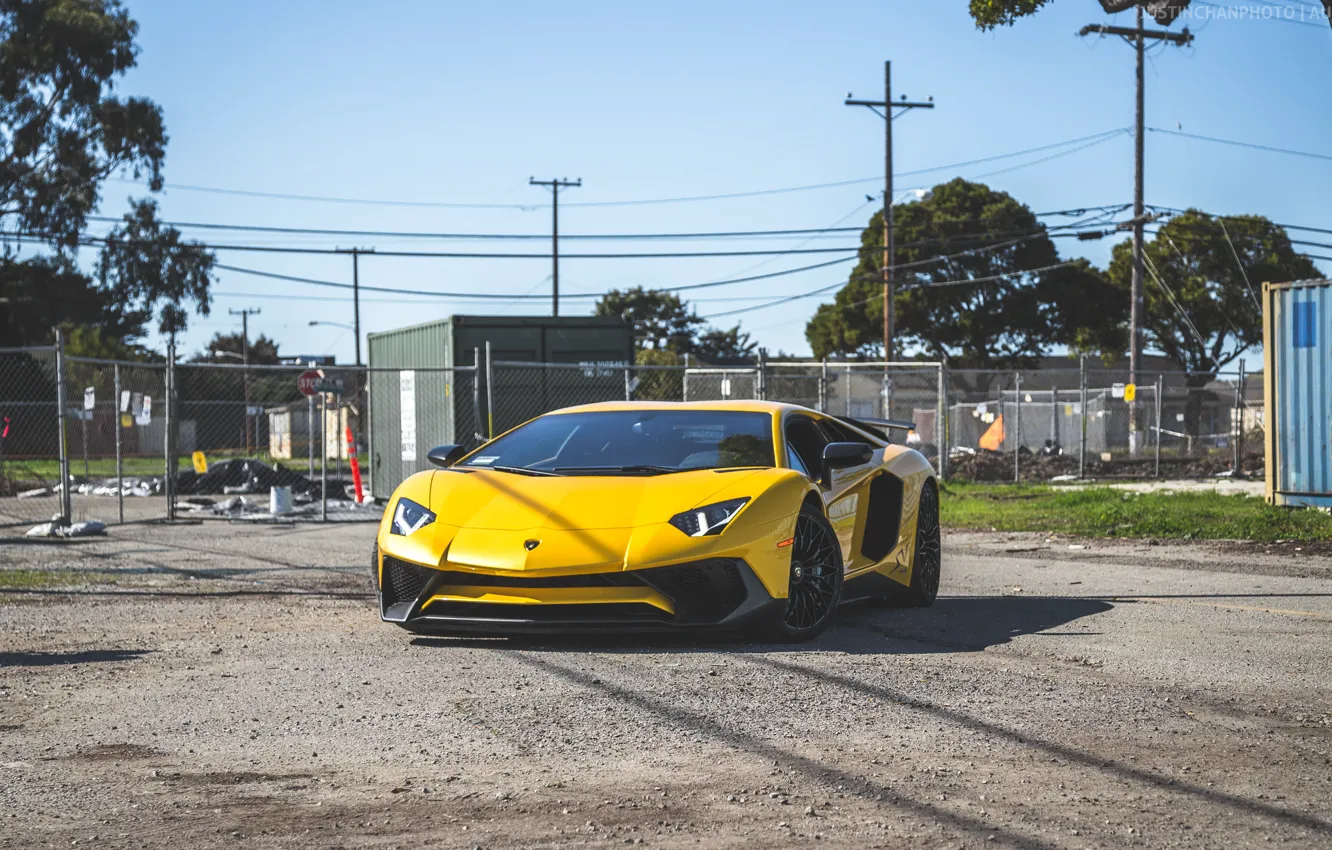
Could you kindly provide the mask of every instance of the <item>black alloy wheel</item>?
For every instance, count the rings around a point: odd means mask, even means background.
[[[843,566],[840,546],[832,526],[819,510],[807,505],[798,514],[791,552],[787,606],[780,619],[774,625],[772,637],[785,641],[803,641],[815,637],[827,628],[840,601],[843,584]]]
[[[912,573],[907,602],[912,607],[930,607],[934,602],[938,593],[941,575],[941,535],[939,515],[939,496],[937,486],[933,480],[926,482],[919,498],[918,514]]]

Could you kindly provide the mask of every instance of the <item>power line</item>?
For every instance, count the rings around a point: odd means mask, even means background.
[[[1068,261],[1047,266],[1002,273],[990,276],[933,282],[902,287],[904,291],[990,282],[1017,275],[1038,273],[1076,265],[1078,261]],[[838,283],[802,294],[775,300],[767,304],[712,314],[701,318],[709,319],[720,318],[754,311],[798,300],[823,294],[846,285],[843,281]],[[845,305],[844,308],[852,308],[865,305],[883,298],[883,293],[877,292],[867,298]]]
[[[774,256],[808,254],[845,253],[859,251],[858,246],[816,248],[675,252],[598,253],[564,254],[569,259],[657,259],[741,256]],[[551,254],[483,252],[449,252],[377,250],[375,255],[381,257],[416,258],[496,259],[532,259],[549,260]],[[344,253],[338,249],[325,248],[260,245],[199,243],[205,248],[215,251],[231,251],[317,255]],[[79,246],[97,246],[110,243],[127,245],[149,244],[140,240],[108,240],[105,236],[86,235],[77,240]],[[0,238],[12,238],[18,241],[35,241],[45,244],[48,234],[23,232],[0,234]]]
[[[162,225],[182,229],[203,229],[207,230],[338,237],[480,241],[491,240],[545,240],[551,238],[546,234],[432,232],[315,228],[200,222],[163,221]],[[624,240],[628,241],[712,239],[717,238],[778,238],[825,234],[860,233],[865,228],[857,226],[805,228],[700,232],[602,234],[561,234],[561,240]],[[1114,205],[1033,213],[1038,217],[1085,214],[1090,210],[1111,209]],[[89,221],[117,224],[123,223],[123,219],[106,216],[88,216]],[[987,219],[952,220],[956,223],[978,223]],[[859,204],[857,211],[868,204]]]
[[[163,188],[177,190],[277,200],[358,205],[454,209],[500,209],[530,211],[546,208],[550,204],[506,204],[422,201],[344,197],[258,191],[186,184],[166,183]],[[596,207],[652,205],[725,200],[836,188],[881,181],[882,175],[790,187],[704,195],[643,199],[570,203],[565,206]],[[1085,142],[1121,132],[1123,128],[1102,133],[971,160],[897,173],[895,177],[907,177],[954,169],[1021,156]],[[116,182],[143,186],[143,181],[120,178],[110,178]]]
[[[1226,145],[1327,161],[1332,161],[1332,155],[1281,148],[1265,145],[1238,141],[1174,130],[1152,127],[1146,127],[1146,131],[1196,140],[1206,141]]]

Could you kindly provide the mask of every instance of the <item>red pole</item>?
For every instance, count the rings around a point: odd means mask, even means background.
[[[352,472],[356,501],[359,504],[363,502],[363,487],[356,446],[352,429],[348,425],[345,430],[348,455]]]

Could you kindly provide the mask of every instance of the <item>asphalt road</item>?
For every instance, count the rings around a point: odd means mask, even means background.
[[[1332,562],[1288,549],[1272,553],[1243,547],[1094,544],[1019,535],[950,535],[945,540],[944,594],[932,610],[845,609],[839,626],[811,645],[769,646],[736,641],[416,639],[378,621],[365,589],[371,525],[260,527],[212,523],[171,527],[127,526],[92,542],[1,544],[0,637],[0,847],[485,847],[993,847],[1332,847]]]

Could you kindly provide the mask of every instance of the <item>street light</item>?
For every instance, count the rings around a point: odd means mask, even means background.
[[[308,323],[309,326],[330,326],[348,330],[354,330],[353,326],[348,324],[335,322],[310,320]]]

